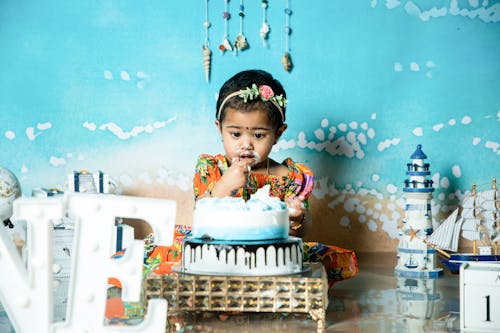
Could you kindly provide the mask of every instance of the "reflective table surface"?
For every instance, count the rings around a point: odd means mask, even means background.
[[[442,277],[434,279],[400,278],[395,276],[396,253],[376,253],[358,255],[360,273],[354,278],[337,283],[329,292],[329,302],[326,314],[326,332],[400,333],[437,332],[459,332],[460,323],[459,316],[459,276],[445,271]],[[317,332],[316,322],[309,316],[305,314],[263,313],[223,313],[201,312],[199,313],[186,313],[172,325],[170,332],[237,332],[241,333],[270,332]]]
[[[434,279],[401,278],[394,275],[394,268],[396,264],[396,253],[373,253],[371,254],[358,254],[359,274],[354,278],[337,283],[328,293],[328,304],[326,314],[325,331],[349,333],[355,332],[370,333],[378,333],[459,332],[460,323],[459,316],[459,276],[450,274],[446,270],[442,277]],[[299,332],[317,332],[317,322],[307,313],[266,313],[226,312],[196,312],[184,312],[170,319],[170,326],[166,332],[211,332],[215,333],[232,332],[242,333]],[[1,308],[0,315],[0,332],[12,332],[6,313]],[[118,323],[124,325],[137,324],[137,320]]]

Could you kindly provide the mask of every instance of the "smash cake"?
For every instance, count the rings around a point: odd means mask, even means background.
[[[289,229],[289,217],[287,205],[277,198],[267,196],[266,198],[252,198],[245,202],[243,199],[230,197],[220,198],[204,198],[197,201],[194,212],[191,237],[185,238],[183,242],[181,270],[185,273],[219,275],[264,276],[302,273],[303,267],[302,239],[288,235]]]

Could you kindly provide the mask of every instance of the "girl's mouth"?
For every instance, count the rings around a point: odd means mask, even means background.
[[[260,158],[259,154],[255,151],[239,151],[238,154],[239,159],[244,160],[252,160],[250,165],[254,165],[260,162]]]

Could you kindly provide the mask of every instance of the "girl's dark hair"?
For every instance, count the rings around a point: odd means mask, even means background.
[[[283,116],[283,120],[280,112],[272,102],[265,102],[258,98],[244,102],[244,99],[237,96],[231,98],[225,102],[222,110],[219,110],[222,103],[228,95],[237,91],[246,89],[254,84],[258,86],[263,85],[268,85],[274,92],[276,96],[281,95],[286,99],[286,93],[280,82],[267,72],[262,70],[246,70],[238,73],[226,81],[222,86],[219,92],[218,99],[216,105],[216,116],[220,113],[218,120],[222,122],[225,116],[225,110],[229,107],[243,112],[258,109],[266,110],[268,114],[269,119],[275,130],[279,128],[284,122],[286,107],[282,106]]]

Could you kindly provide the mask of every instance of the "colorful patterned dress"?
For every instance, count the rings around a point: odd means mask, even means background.
[[[311,170],[303,164],[294,162],[291,158],[287,158],[281,163],[288,168],[288,176],[280,176],[265,174],[250,174],[248,185],[245,191],[252,194],[265,185],[270,184],[270,195],[278,197],[285,202],[299,195],[305,198],[305,206],[309,209],[309,203],[307,199],[311,195],[314,185],[314,176]],[[314,242],[304,242],[304,260],[311,262],[322,262],[327,271],[330,286],[339,281],[355,276],[358,271],[356,257],[353,251],[330,245]],[[229,167],[228,162],[223,154],[213,155],[204,154],[199,157],[196,165],[193,185],[195,200],[201,195],[212,189]],[[182,238],[190,234],[190,228],[185,226],[177,226],[173,245],[169,247],[159,247],[153,250],[149,256],[149,260],[155,257],[157,262],[164,263],[154,272],[161,273],[168,273],[172,262],[179,261],[181,257]],[[235,197],[242,197],[244,189],[240,189],[231,194]]]

